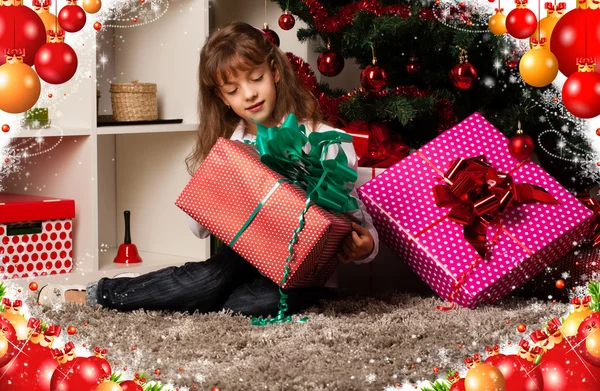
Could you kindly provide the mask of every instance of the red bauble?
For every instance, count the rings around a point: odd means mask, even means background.
[[[52,351],[49,347],[44,347],[30,342],[20,341],[17,346],[17,352],[11,361],[6,365],[0,369],[0,390],[21,391],[50,391],[51,377],[58,365],[58,363],[54,357]]]
[[[267,39],[272,43],[278,47],[280,46],[280,40],[278,34],[272,30],[267,27],[262,30]]]
[[[524,133],[518,133],[511,137],[508,145],[509,153],[515,158],[519,160],[524,160],[530,157],[534,150],[534,142],[532,138],[528,135]]]
[[[560,18],[553,29],[550,42],[550,49],[557,59],[559,64],[559,70],[567,77],[577,72],[578,68],[577,59],[583,57],[600,58],[600,10],[596,9],[576,9],[570,11]],[[595,72],[600,73],[600,67],[597,67]],[[587,38],[586,35],[586,23],[587,25]]]
[[[600,312],[594,312],[582,321],[578,329],[578,332],[576,338],[582,348],[582,355],[586,362],[596,367],[600,368],[600,357],[597,352],[598,348],[597,342],[600,338]],[[588,348],[591,344],[586,343],[588,338],[595,343],[592,344],[595,347],[594,352],[590,352]]]
[[[286,30],[290,30],[294,27],[295,23],[295,19],[293,15],[289,13],[290,12],[286,10],[279,18],[278,22],[281,29]]]
[[[406,70],[409,75],[413,76],[419,74],[420,70],[421,70],[421,66],[419,62],[418,57],[411,57],[408,62],[406,66]]]
[[[369,65],[361,71],[360,80],[361,85],[366,89],[371,92],[379,92],[383,90],[387,87],[387,74],[384,69],[376,65]]]
[[[317,67],[320,72],[324,75],[329,77],[333,77],[338,75],[342,70],[344,66],[344,60],[343,56],[334,50],[328,49],[323,52],[318,56],[317,63]]]
[[[46,43],[46,32],[44,24],[36,12],[25,6],[0,6],[0,66],[6,62],[4,54],[6,49],[21,48],[25,49],[24,63],[33,67],[35,55],[39,48]]]
[[[455,86],[461,89],[469,89],[477,78],[477,70],[471,63],[467,62],[465,63],[458,64],[451,69],[449,73],[449,77],[453,84]]]
[[[567,110],[576,117],[583,118],[592,118],[600,115],[600,74],[593,72],[577,72],[569,76],[562,89],[562,96],[563,102]]]
[[[100,364],[91,360],[88,358],[79,357],[72,361],[72,365],[68,369],[68,371],[62,371],[57,375],[53,376],[52,383],[52,387],[51,391],[95,391],[97,387],[101,382],[102,376],[108,376],[102,368]],[[66,366],[71,363],[67,363]]]
[[[143,391],[143,387],[132,380],[128,380],[124,381],[119,384],[123,390],[124,391]]]
[[[77,56],[73,49],[67,44],[63,42],[54,43],[50,42],[43,45],[38,52],[35,59],[35,68],[40,78],[50,84],[61,84],[66,82],[73,77],[77,69],[78,61]]]
[[[543,389],[543,379],[541,371],[536,365],[521,358],[515,355],[509,355],[497,360],[496,359],[494,366],[499,369],[502,373],[506,382],[506,389],[512,391],[538,391]]]
[[[88,360],[94,362],[99,366],[100,366],[105,373],[110,376],[112,373],[112,369],[109,362],[104,358],[95,356],[93,356],[88,358]]]
[[[73,33],[81,30],[85,26],[87,17],[85,11],[78,5],[76,1],[71,1],[68,5],[64,6],[59,13],[58,17],[58,21],[60,25],[65,31]]]
[[[450,391],[466,391],[465,386],[465,379],[463,378],[459,380],[451,386]]]
[[[537,27],[537,19],[534,13],[530,10],[526,8],[516,8],[511,10],[507,16],[505,21],[507,32],[515,38],[522,39],[529,38],[535,31]]]
[[[16,351],[15,346],[17,343],[17,335],[13,325],[4,317],[0,313],[0,368],[7,364],[13,358]],[[3,345],[6,349],[5,353],[2,347]]]
[[[503,354],[495,354],[497,355],[492,355],[486,358],[487,359],[483,362],[486,364],[489,364],[497,367],[496,363],[499,361],[504,359],[504,357],[507,357]]]

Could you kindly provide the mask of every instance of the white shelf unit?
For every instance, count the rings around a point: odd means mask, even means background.
[[[109,56],[111,63],[106,67],[93,67],[91,78],[82,80],[77,91],[51,110],[50,116],[55,127],[39,130],[24,130],[12,140],[12,144],[40,142],[39,148],[54,147],[49,152],[27,158],[22,172],[12,176],[3,184],[6,191],[26,194],[45,195],[75,200],[76,216],[73,222],[74,256],[73,273],[8,280],[20,286],[26,286],[33,279],[41,285],[52,282],[63,282],[83,284],[126,271],[143,273],[169,266],[181,265],[186,262],[206,260],[210,254],[210,241],[197,239],[189,230],[185,213],[173,204],[189,179],[184,160],[194,145],[197,127],[198,65],[200,50],[209,32],[209,0],[181,0],[171,4],[167,13],[155,22],[133,28],[109,29],[97,35],[107,40],[114,39],[115,46],[101,42],[97,53],[90,53],[94,58],[80,58],[80,63],[91,60],[95,64],[100,54],[112,50]],[[159,118],[169,119],[182,118],[182,124],[115,126],[97,127],[97,114],[111,114],[102,108],[110,108],[109,82],[122,83],[134,81],[156,83],[158,88]],[[124,237],[124,222],[123,213],[126,209],[131,211],[131,237],[143,260],[141,264],[115,264],[113,260]],[[97,113],[96,88],[103,92]],[[59,119],[51,115],[59,110],[64,114]],[[88,18],[87,30],[92,28],[93,18]],[[95,47],[96,41],[85,43]]]

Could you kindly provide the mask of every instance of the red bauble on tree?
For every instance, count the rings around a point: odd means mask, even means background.
[[[600,10],[594,9],[587,9],[587,2],[577,2],[578,9],[572,10],[560,18],[556,24],[551,34],[550,49],[556,57],[559,63],[559,70],[567,77],[578,71],[578,59],[585,57],[600,59]],[[598,69],[594,71],[600,73]]]
[[[5,50],[16,48],[24,48],[23,62],[29,66],[33,66],[36,53],[41,46],[46,43],[46,32],[44,24],[38,14],[28,7],[22,5],[22,0],[9,0],[3,2],[3,6],[0,6],[0,65],[6,63]]]
[[[387,78],[387,74],[384,69],[377,65],[377,57],[376,59],[374,48],[372,48],[372,64],[367,66],[361,71],[360,78],[360,82],[363,88],[373,93],[383,91],[387,86],[388,82]]]
[[[592,118],[600,115],[600,74],[596,73],[594,64],[592,59],[585,58],[579,60],[578,71],[570,76],[564,84],[562,90],[562,98],[566,109],[575,116],[581,118]]]
[[[76,54],[72,48],[64,42],[64,31],[59,31],[56,35],[53,31],[49,31],[50,42],[46,43],[41,47],[36,55],[35,62],[35,68],[40,78],[50,84],[61,84],[66,82],[72,78],[76,72],[78,63],[78,59]]]
[[[505,24],[508,33],[515,38],[522,39],[529,38],[535,31],[537,27],[537,19],[534,13],[527,8],[527,0],[515,0],[516,8],[514,9],[507,15]]]
[[[467,51],[459,47],[456,47],[460,50],[459,57],[459,63],[451,69],[449,73],[449,77],[455,87],[462,89],[469,89],[477,78],[477,71],[475,67],[468,61]]]
[[[524,133],[520,128],[520,121],[519,124],[519,128],[516,134],[510,138],[508,145],[509,153],[515,158],[519,160],[524,160],[530,157],[534,151],[534,142],[532,138],[528,135]]]
[[[81,30],[85,26],[87,17],[85,11],[77,4],[77,0],[69,0],[68,5],[64,6],[59,13],[58,18],[59,23],[65,31],[73,33]]]
[[[287,10],[279,17],[278,23],[281,29],[286,30],[290,30],[294,27],[295,23],[295,19],[293,15]]]
[[[412,76],[415,76],[419,74],[421,70],[421,65],[420,65],[418,57],[410,57],[408,62],[406,68],[407,73]]]
[[[277,33],[270,29],[267,23],[264,23],[264,27],[262,31],[266,38],[272,43],[278,47],[280,46],[280,41],[279,37]]]
[[[328,40],[327,49],[321,53],[318,57],[317,62],[317,67],[320,72],[324,75],[328,77],[332,77],[336,76],[343,70],[344,64],[344,59],[342,55],[336,51],[331,49],[330,43]]]

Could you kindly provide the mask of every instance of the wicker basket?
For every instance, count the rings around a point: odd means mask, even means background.
[[[133,83],[111,84],[111,89],[110,87],[113,116],[116,121],[133,121],[154,120],[158,119],[157,92],[157,85],[152,83],[138,83],[137,79],[131,82]]]

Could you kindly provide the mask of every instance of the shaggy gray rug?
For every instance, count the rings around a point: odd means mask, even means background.
[[[81,349],[84,342],[89,350],[96,346],[109,349],[108,358],[114,371],[122,372],[125,378],[131,379],[135,372],[146,372],[150,379],[184,389],[208,390],[216,386],[224,390],[398,390],[407,385],[444,377],[448,369],[464,370],[463,359],[477,352],[485,353],[485,347],[498,343],[509,349],[515,349],[520,339],[546,323],[549,318],[566,314],[568,305],[514,298],[509,299],[497,305],[481,307],[476,310],[458,309],[447,313],[436,310],[439,300],[389,292],[369,297],[342,293],[330,300],[324,300],[304,313],[310,319],[305,323],[293,323],[264,327],[251,326],[248,318],[227,313],[193,314],[139,311],[124,313],[69,304],[59,309],[44,309],[33,306],[33,315],[47,322],[61,325],[65,329],[72,324],[79,330],[75,336],[66,336]],[[525,323],[528,328],[524,335],[515,331],[518,323]],[[433,367],[439,367],[439,373],[434,373]],[[160,368],[160,376],[154,373]]]

